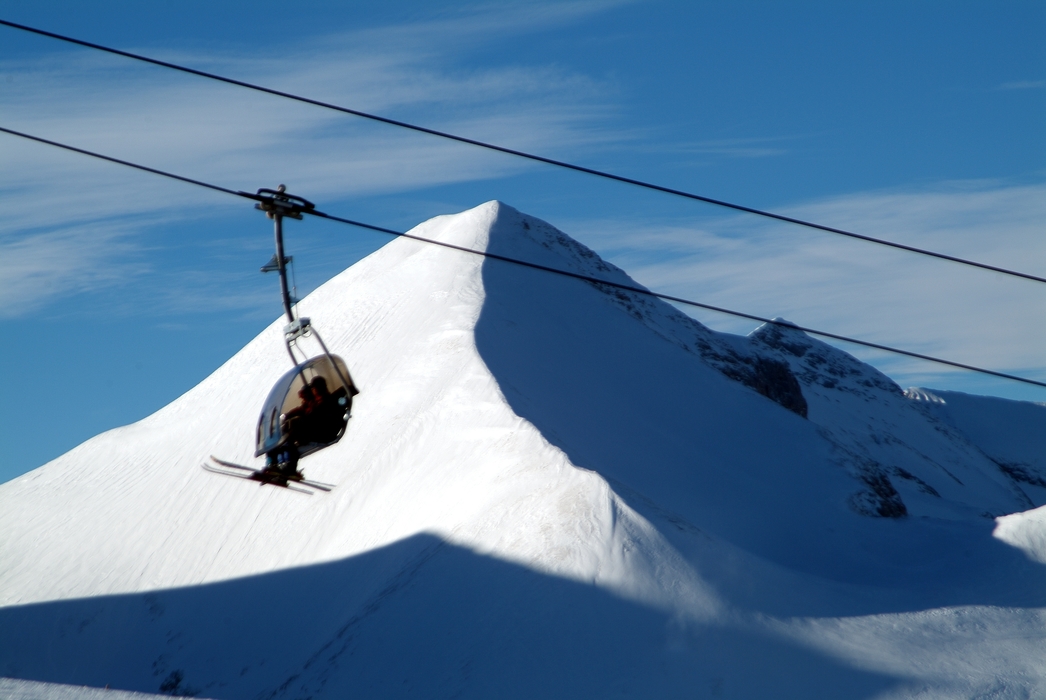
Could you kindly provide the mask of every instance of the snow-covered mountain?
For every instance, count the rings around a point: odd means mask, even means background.
[[[332,493],[308,496],[204,472],[199,466],[211,454],[251,464],[256,415],[272,383],[289,367],[278,321],[194,389],[144,421],[102,434],[39,469],[0,487],[0,676],[215,698],[351,697],[1043,697],[1046,691],[1046,406],[922,389],[904,391],[875,369],[786,325],[767,325],[742,338],[713,332],[659,300],[400,238],[320,287],[301,304],[333,351],[345,357],[360,388],[345,439],[301,463],[308,477],[339,484]],[[418,225],[413,234],[627,284],[628,276],[546,223],[494,202]]]

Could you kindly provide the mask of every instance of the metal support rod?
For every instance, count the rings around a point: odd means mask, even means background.
[[[285,345],[292,361],[295,366],[299,366],[299,363],[295,356],[292,348],[291,341],[285,339]],[[303,354],[306,358],[307,360],[307,355]]]
[[[358,391],[353,382],[342,374],[341,370],[338,365],[334,360],[325,344],[317,331],[313,327],[312,332],[319,343],[324,353],[331,361],[331,363],[346,389],[348,391]]]
[[[275,230],[276,256],[280,280],[283,305],[289,322],[293,323],[295,319],[292,311],[290,294],[288,287],[283,242],[282,223],[283,215],[276,213],[272,214],[274,220]]]

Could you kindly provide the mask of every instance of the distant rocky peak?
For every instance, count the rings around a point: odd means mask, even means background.
[[[896,397],[904,396],[901,388],[882,373],[847,353],[810,336],[786,319],[778,318],[759,327],[746,337],[714,332],[673,306],[655,297],[613,286],[617,284],[646,289],[621,269],[601,258],[597,253],[547,222],[525,214],[502,202],[490,202],[494,215],[489,238],[488,252],[607,281],[614,284],[591,283],[605,293],[605,299],[658,335],[692,353],[731,379],[739,382],[802,417],[808,417],[808,403],[802,387],[843,392],[874,401],[885,394]]]
[[[856,394],[871,399],[880,391],[899,397],[905,395],[899,385],[882,373],[848,353],[810,336],[786,319],[776,317],[772,323],[765,323],[747,336],[757,345],[773,351],[781,359],[787,361],[802,384]]]

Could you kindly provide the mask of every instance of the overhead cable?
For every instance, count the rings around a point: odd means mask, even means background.
[[[310,209],[302,212],[321,218],[373,231],[417,241],[533,269],[573,278],[598,285],[605,286],[728,315],[801,331],[809,334],[974,372],[1046,388],[1045,382],[927,355],[778,320],[652,291],[642,287],[615,282],[497,254],[456,245]],[[261,195],[228,188],[98,153],[0,126],[0,132],[19,137],[98,159],[227,194],[256,201],[264,201]]]
[[[366,112],[185,66],[28,26],[0,19],[1,25],[162,67],[327,109],[394,126],[590,175],[763,217],[960,264],[1046,284],[1046,277],[1034,275],[845,230],[656,184],[518,150]]]

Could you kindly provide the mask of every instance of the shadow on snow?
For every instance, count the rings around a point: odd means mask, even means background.
[[[896,680],[845,666],[819,653],[767,635],[681,621],[671,615],[623,600],[592,586],[542,574],[448,544],[432,536],[418,535],[386,547],[339,561],[186,588],[52,602],[0,609],[0,675],[30,680],[220,698],[378,697],[577,698],[650,697],[869,697],[894,684]]]
[[[991,536],[994,521],[954,522],[915,518],[893,520],[857,515],[846,502],[862,486],[831,460],[830,448],[815,425],[710,368],[696,354],[660,337],[636,318],[635,308],[585,282],[487,259],[482,270],[486,298],[476,329],[477,348],[514,411],[532,424],[576,465],[598,472],[627,503],[656,526],[725,598],[739,607],[775,615],[816,616],[864,615],[971,604],[1017,607],[1046,605],[1046,568]],[[520,245],[521,223],[514,211],[503,208],[490,234],[489,252],[512,257],[542,255],[537,246]],[[563,264],[556,253],[542,264]]]

